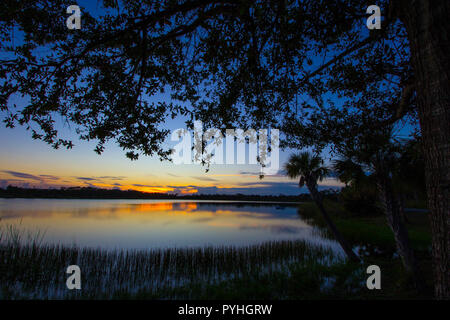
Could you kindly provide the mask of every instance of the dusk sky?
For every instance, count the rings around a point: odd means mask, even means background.
[[[109,143],[106,149],[102,155],[98,155],[94,152],[95,142],[80,141],[71,129],[66,126],[63,131],[64,135],[72,138],[75,145],[73,149],[69,150],[63,148],[56,150],[42,141],[32,139],[30,133],[20,126],[13,129],[9,129],[2,126],[0,130],[1,139],[0,144],[1,151],[0,162],[0,186],[4,188],[9,185],[45,188],[49,187],[92,186],[104,188],[119,188],[123,190],[131,189],[149,192],[194,193],[247,194],[296,194],[307,191],[298,188],[298,182],[290,180],[283,175],[267,176],[261,181],[259,175],[259,165],[213,165],[207,174],[204,167],[197,165],[176,165],[167,161],[162,162],[156,157],[142,157],[136,161],[132,161],[127,158],[122,150],[113,143]],[[184,127],[183,121],[172,121],[164,125],[173,130]],[[285,163],[289,153],[281,151],[280,156],[280,167]],[[340,185],[333,178],[321,184],[335,186]],[[168,138],[166,143],[171,146],[177,144]]]

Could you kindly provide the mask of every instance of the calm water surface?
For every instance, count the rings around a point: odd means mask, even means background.
[[[45,231],[44,242],[48,243],[106,248],[142,249],[162,247],[188,247],[210,245],[233,245],[240,246],[276,240],[304,239],[310,242],[329,246],[340,252],[338,244],[334,241],[324,239],[318,229],[301,220],[297,212],[299,205],[266,203],[247,203],[227,201],[143,200],[89,200],[29,199],[0,199],[0,225],[20,224],[23,229]]]

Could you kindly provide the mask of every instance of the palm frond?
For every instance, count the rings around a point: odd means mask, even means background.
[[[327,176],[329,172],[327,168],[323,164],[323,160],[318,155],[313,155],[309,152],[302,152],[297,154],[292,154],[289,158],[288,162],[285,166],[286,175],[292,179],[300,177],[299,186],[302,187],[306,181],[306,177],[311,177],[317,180],[323,180]]]

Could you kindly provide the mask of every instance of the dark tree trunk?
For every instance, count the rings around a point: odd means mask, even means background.
[[[402,260],[404,266],[408,273],[412,275],[414,279],[415,285],[418,291],[421,291],[424,287],[424,283],[420,273],[414,253],[410,243],[407,229],[404,221],[402,217],[402,209],[400,201],[393,192],[391,182],[389,178],[383,178],[381,177],[377,179],[377,185],[379,193],[379,197],[389,226],[393,232],[398,253]]]
[[[428,204],[431,212],[432,247],[435,295],[439,299],[450,299],[450,212],[449,208],[450,194],[450,36],[450,0],[416,0],[414,1],[400,1],[397,8],[400,19],[405,26],[410,44],[412,64],[414,72],[419,116],[423,140],[423,148],[425,157]]]
[[[315,183],[309,182],[307,185],[309,191],[314,201],[315,202],[324,218],[324,219],[332,233],[343,249],[350,261],[358,262],[360,261],[359,257],[354,253],[351,246],[345,239],[338,230],[336,226],[333,221],[324,208],[321,194],[318,191]]]
[[[409,224],[410,224],[410,222],[406,213],[405,208],[405,198],[403,194],[400,194],[398,200],[400,216],[404,223]]]

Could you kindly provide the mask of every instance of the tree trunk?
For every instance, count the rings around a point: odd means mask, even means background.
[[[399,211],[401,220],[406,224],[410,224],[410,222],[406,213],[405,208],[405,196],[402,194],[400,194],[398,199]]]
[[[449,28],[450,6],[450,0],[416,0],[399,2],[398,12],[399,17],[405,26],[410,44],[412,66],[414,71],[419,117],[423,140],[423,148],[425,157],[428,204],[431,213],[432,247],[435,295],[439,299],[450,299],[450,213],[449,209],[450,193],[450,53],[450,32]]]
[[[343,249],[349,259],[350,260],[356,262],[360,261],[359,257],[354,253],[351,246],[345,239],[338,230],[331,218],[326,211],[323,205],[322,197],[318,191],[314,183],[307,183],[308,189],[314,201],[318,207],[324,218],[329,228]]]
[[[380,178],[377,179],[377,185],[379,193],[379,197],[389,226],[393,232],[398,253],[402,260],[404,266],[408,273],[412,275],[414,279],[415,285],[418,291],[421,291],[424,287],[424,282],[422,278],[410,243],[407,229],[404,221],[402,217],[401,207],[399,199],[393,193],[391,182],[388,178]]]

